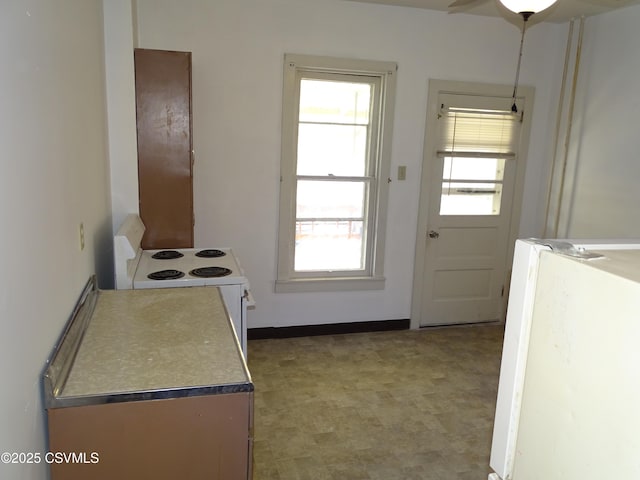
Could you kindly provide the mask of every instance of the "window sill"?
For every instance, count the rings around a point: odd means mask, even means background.
[[[310,278],[283,280],[275,281],[275,293],[292,293],[315,292],[351,291],[374,290],[381,290],[385,288],[385,277],[355,277],[333,278]]]

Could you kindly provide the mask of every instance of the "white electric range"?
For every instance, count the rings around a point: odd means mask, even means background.
[[[130,214],[114,237],[114,251],[116,282],[116,289],[135,289],[168,288],[200,286],[217,286],[221,294],[245,357],[247,353],[247,327],[246,322],[247,308],[255,305],[251,295],[250,286],[238,259],[231,248],[200,248],[149,250],[143,250],[140,245],[145,229],[144,225],[138,215]]]

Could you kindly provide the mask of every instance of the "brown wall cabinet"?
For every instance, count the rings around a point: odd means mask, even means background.
[[[191,52],[183,52],[141,49],[134,49],[135,71],[140,215],[147,229],[141,243],[143,249],[180,248],[193,247],[193,190],[191,88]]]

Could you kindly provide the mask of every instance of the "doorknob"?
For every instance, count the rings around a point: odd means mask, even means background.
[[[434,239],[439,238],[439,233],[437,231],[431,230],[428,233],[429,238],[433,238]]]

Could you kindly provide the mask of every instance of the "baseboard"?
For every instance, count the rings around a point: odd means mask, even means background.
[[[298,337],[369,332],[400,330],[410,329],[410,319],[399,319],[397,320],[390,320],[326,324],[283,327],[252,328],[247,330],[247,336],[248,340]]]

